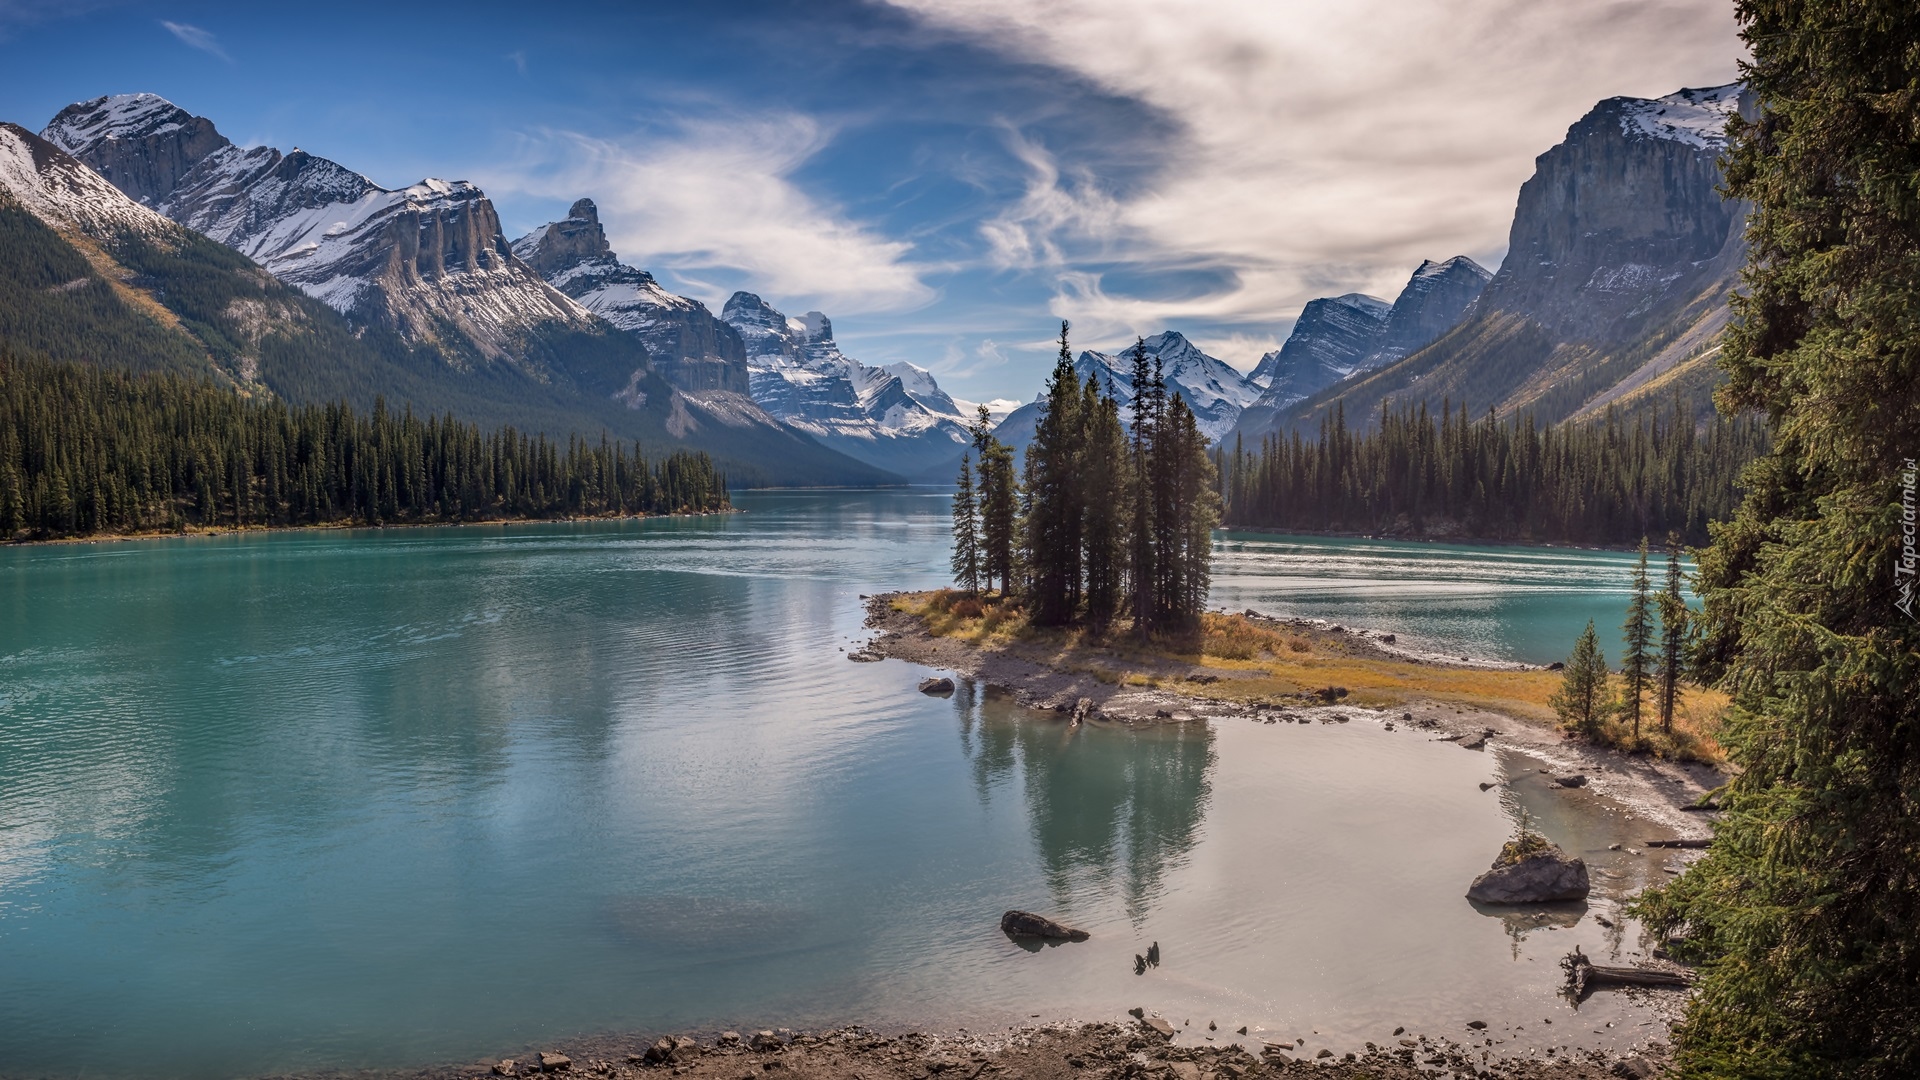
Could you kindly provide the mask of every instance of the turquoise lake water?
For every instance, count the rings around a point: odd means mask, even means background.
[[[0,1075],[200,1076],[471,1061],[585,1034],[845,1023],[983,1028],[1043,1017],[1118,1018],[1131,1006],[1350,1049],[1397,1026],[1457,1035],[1465,1018],[1528,1024],[1537,1038],[1611,1046],[1646,1034],[1637,1006],[1602,995],[1574,1014],[1555,994],[1555,959],[1574,943],[1603,956],[1634,946],[1575,907],[1532,921],[1479,912],[1460,897],[1527,806],[1559,842],[1604,864],[1607,843],[1631,834],[1612,814],[1569,811],[1542,788],[1478,789],[1532,764],[1361,723],[1269,726],[1225,719],[1144,730],[1066,727],[966,685],[950,700],[915,693],[924,668],[844,659],[862,631],[860,593],[941,584],[947,552],[944,496],[899,492],[743,493],[739,515],[690,520],[283,534],[0,549]],[[1618,554],[1307,540],[1225,535],[1215,603],[1327,617],[1522,660],[1557,658],[1587,618],[1619,607],[1629,560]],[[1091,942],[1028,953],[996,932],[1006,907],[1042,909],[1091,930]],[[1637,864],[1603,871],[1593,909],[1607,910],[1648,871]],[[1159,941],[1164,965],[1135,977],[1131,957]]]

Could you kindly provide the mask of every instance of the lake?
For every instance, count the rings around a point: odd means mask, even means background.
[[[863,633],[859,594],[942,584],[947,553],[945,496],[914,491],[742,493],[743,514],[679,520],[290,533],[0,549],[0,1071],[15,1075],[194,1076],[468,1061],[582,1034],[849,1023],[991,1029],[1040,1017],[1113,1020],[1135,1004],[1204,1026],[1351,1049],[1398,1026],[1460,1037],[1465,1019],[1526,1026],[1509,1044],[1622,1046],[1655,1030],[1642,1007],[1602,994],[1575,1010],[1555,994],[1563,952],[1618,955],[1637,944],[1592,919],[1659,869],[1605,850],[1638,832],[1613,813],[1570,809],[1517,755],[1481,754],[1373,723],[1267,726],[1226,719],[1145,729],[1073,728],[966,684],[949,700],[915,693],[922,668],[844,659]],[[1557,658],[1583,623],[1621,605],[1628,558],[1617,554],[1223,535],[1215,603],[1337,619],[1523,660]],[[1598,871],[1592,903],[1526,917],[1474,909],[1461,895],[1525,812]],[[1007,907],[1038,909],[1091,930],[1090,942],[1028,952],[996,931]],[[1131,958],[1157,940],[1164,963],[1136,977]]]

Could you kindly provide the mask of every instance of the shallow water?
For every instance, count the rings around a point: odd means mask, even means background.
[[[914,693],[923,671],[902,663],[849,664],[840,651],[861,639],[859,593],[940,584],[945,556],[945,499],[909,491],[744,494],[745,514],[696,520],[263,535],[0,550],[0,1071],[24,1075],[190,1076],[464,1060],[584,1033],[840,1023],[998,1027],[1032,1016],[1110,1018],[1137,1004],[1192,1023],[1352,1047],[1400,1026],[1459,1036],[1466,1018],[1528,1027],[1518,1037],[1613,1045],[1644,1036],[1645,1013],[1613,995],[1593,998],[1576,1015],[1555,994],[1557,957],[1577,941],[1592,955],[1623,947],[1577,905],[1531,923],[1479,911],[1460,897],[1527,806],[1552,836],[1611,864],[1596,909],[1659,869],[1604,849],[1637,833],[1613,814],[1532,782],[1482,793],[1477,784],[1533,767],[1373,724],[1267,725],[1227,719],[1144,730],[1066,727],[965,686],[949,700]],[[1091,930],[1090,942],[1027,952],[996,932],[1001,910],[1038,908]],[[1567,612],[1554,606],[1506,639],[1514,649]],[[1164,964],[1136,977],[1131,958],[1155,940]],[[1230,552],[1223,598],[1252,577]],[[1494,563],[1517,581],[1538,571],[1505,554]],[[1551,552],[1556,574],[1586,554]]]

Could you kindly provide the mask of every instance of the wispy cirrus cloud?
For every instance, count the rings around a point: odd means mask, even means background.
[[[761,113],[690,116],[615,139],[562,130],[524,132],[515,162],[481,177],[489,191],[522,193],[565,203],[582,196],[594,198],[613,247],[625,262],[672,275],[676,284],[717,306],[733,282],[763,293],[783,310],[823,309],[839,314],[913,310],[936,296],[922,278],[929,268],[914,260],[912,243],[887,237],[801,187],[794,175],[829,143],[831,131],[803,113]]]
[[[182,43],[190,48],[207,53],[229,63],[234,61],[221,45],[214,34],[198,26],[161,19],[160,25]]]

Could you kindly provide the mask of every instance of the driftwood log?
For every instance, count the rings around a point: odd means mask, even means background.
[[[1583,999],[1591,990],[1611,986],[1632,986],[1668,989],[1685,989],[1691,985],[1691,976],[1684,973],[1633,967],[1615,967],[1594,965],[1576,945],[1573,952],[1562,959],[1561,966],[1567,977],[1567,988],[1576,1001]]]
[[[1651,848],[1696,849],[1708,848],[1712,843],[1711,839],[1657,839],[1645,841],[1645,846]]]

